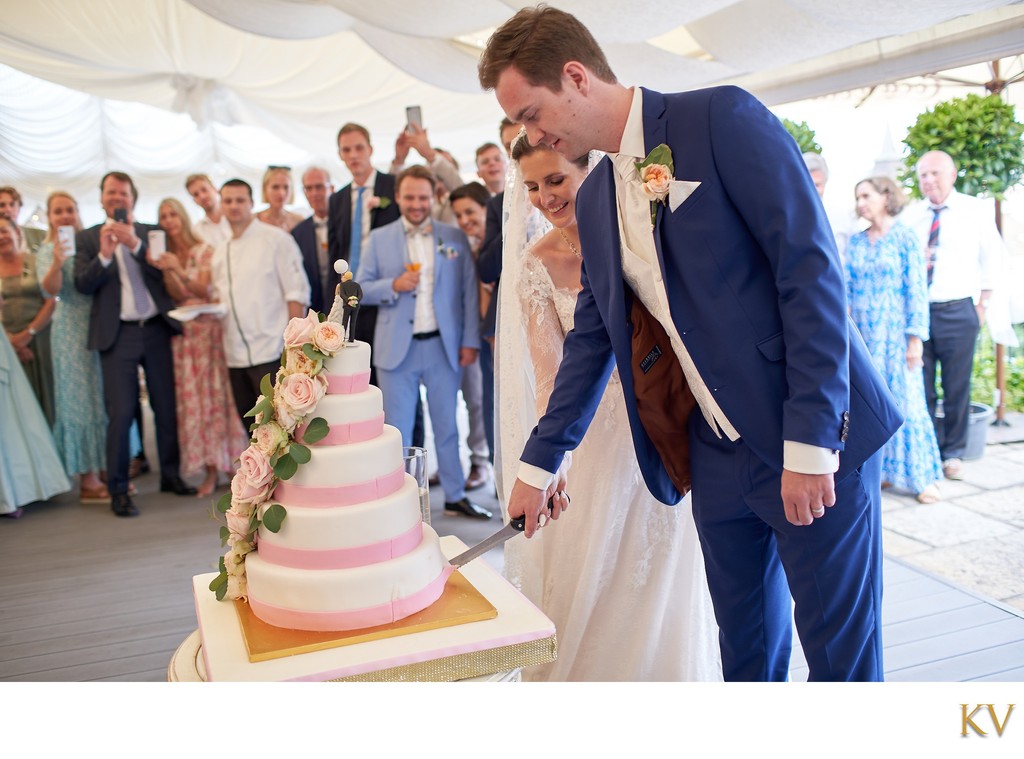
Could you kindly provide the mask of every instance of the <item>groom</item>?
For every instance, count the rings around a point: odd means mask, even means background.
[[[509,515],[527,514],[527,536],[536,532],[538,515],[553,494],[553,518],[565,508],[563,456],[581,441],[614,365],[618,367],[640,467],[651,493],[669,505],[681,500],[679,478],[670,475],[637,411],[630,324],[632,293],[666,330],[662,342],[638,364],[644,373],[656,361],[678,361],[697,403],[688,421],[694,511],[720,634],[726,680],[786,680],[791,646],[790,592],[811,680],[882,680],[881,619],[880,471],[877,451],[903,422],[857,331],[848,323],[842,273],[828,222],[797,148],[776,118],[747,92],[730,87],[667,95],[619,84],[591,33],[571,15],[543,5],[521,10],[492,35],[479,63],[481,85],[494,91],[509,119],[523,123],[532,144],[543,142],[572,160],[592,149],[608,152],[578,192],[577,214],[584,258],[583,287],[548,409],[529,439],[508,505]],[[660,144],[670,151],[675,177],[663,202],[645,196],[636,165]]]

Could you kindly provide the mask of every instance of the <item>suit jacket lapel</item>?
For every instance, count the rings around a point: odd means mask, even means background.
[[[645,149],[648,155],[655,147],[661,144],[667,144],[667,122],[665,100],[663,94],[642,87],[643,97],[643,122]],[[663,279],[665,275],[665,262],[662,246],[663,223],[665,219],[665,205],[661,203],[656,203],[656,214],[653,235]],[[673,166],[673,173],[677,174],[677,167]],[[673,165],[676,158],[673,154]]]

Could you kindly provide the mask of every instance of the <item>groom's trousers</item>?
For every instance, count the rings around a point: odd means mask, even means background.
[[[710,590],[719,628],[724,676],[727,681],[782,681],[788,678],[794,618],[809,670],[809,681],[879,681],[883,680],[881,626],[882,559],[880,508],[880,457],[877,453],[836,485],[836,504],[809,526],[796,526],[787,522],[780,494],[780,474],[762,461],[742,442],[717,437],[701,414],[692,414],[690,420],[693,513],[704,556]]]

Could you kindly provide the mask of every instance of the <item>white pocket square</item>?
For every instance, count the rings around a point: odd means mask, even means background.
[[[675,212],[680,205],[700,186],[701,182],[697,181],[673,180],[669,182],[669,195],[668,195],[670,211]]]

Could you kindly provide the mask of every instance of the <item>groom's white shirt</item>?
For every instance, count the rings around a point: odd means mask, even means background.
[[[635,164],[646,158],[642,112],[642,89],[633,86],[633,98],[621,140],[619,154],[608,154],[615,166],[615,183],[624,277],[644,305],[666,330],[673,349],[702,413],[713,430],[720,436],[719,429],[732,441],[738,440],[740,435],[713,398],[680,338],[671,317],[666,289],[657,260],[657,252],[650,222],[650,202],[643,194]],[[831,450],[793,441],[784,441],[784,467],[791,471],[808,474],[833,473],[838,470],[838,454]],[[546,489],[555,474],[521,461],[517,477],[537,489]],[[672,212],[686,204],[684,199],[676,208]]]

